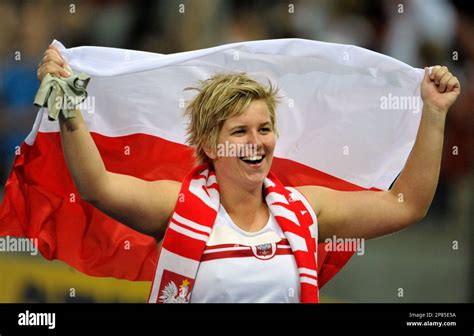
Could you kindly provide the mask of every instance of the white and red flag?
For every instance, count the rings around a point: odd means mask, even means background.
[[[82,104],[82,112],[108,171],[132,175],[146,180],[171,179],[181,181],[193,168],[192,150],[185,144],[185,105],[197,93],[183,90],[219,72],[244,71],[264,85],[268,79],[279,87],[280,104],[277,109],[277,125],[279,134],[272,171],[285,185],[294,186],[314,184],[340,190],[387,190],[403,168],[415,141],[421,115],[421,102],[419,88],[423,72],[390,57],[354,46],[319,42],[300,39],[282,39],[236,43],[200,50],[167,55],[102,47],[80,47],[68,49],[58,42],[53,42],[74,71],[86,73],[92,77],[88,87],[89,97]],[[61,147],[58,122],[49,121],[46,109],[41,109],[29,135],[22,144],[5,187],[5,196],[0,208],[0,236],[22,236],[38,238],[39,249],[45,258],[61,260],[89,275],[122,278],[133,280],[152,280],[157,260],[156,241],[131,229],[107,216],[80,198],[65,164]],[[352,252],[327,253],[319,244],[319,282],[321,287],[345,264]]]

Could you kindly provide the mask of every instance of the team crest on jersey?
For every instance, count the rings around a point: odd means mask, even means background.
[[[191,293],[194,282],[194,280],[188,278],[176,273],[166,270],[164,270],[162,277],[160,286],[159,290],[159,294],[158,303],[188,303],[190,298]]]
[[[275,255],[277,246],[276,247],[276,243],[265,243],[267,244],[255,245],[257,246],[252,246],[252,251],[255,257],[262,260],[266,260],[270,259]]]

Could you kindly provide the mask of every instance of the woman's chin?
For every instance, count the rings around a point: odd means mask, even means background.
[[[249,182],[258,183],[262,183],[267,176],[270,170],[268,161],[265,160],[258,165],[252,165],[244,163],[241,162],[244,173],[244,174],[249,181]]]
[[[248,171],[248,169],[245,173],[245,176],[247,181],[252,184],[259,184],[263,183],[264,180],[268,174],[268,170],[260,169],[251,171],[253,170]]]
[[[255,172],[255,173],[248,175],[248,181],[254,183],[262,183],[266,177],[267,174],[262,173],[264,172],[258,172],[260,173]]]

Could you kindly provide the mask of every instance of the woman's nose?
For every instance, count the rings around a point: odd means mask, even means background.
[[[250,133],[249,131],[247,142],[248,140],[248,144],[252,144],[261,145],[262,141],[261,142],[260,134],[259,133],[255,131],[251,131]]]
[[[249,132],[247,142],[247,144],[252,147],[251,148],[253,155],[257,155],[258,152],[260,152],[263,146],[263,144],[262,135],[257,131],[254,132]]]

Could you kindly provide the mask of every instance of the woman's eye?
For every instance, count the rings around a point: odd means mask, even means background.
[[[260,129],[260,132],[263,133],[267,133],[271,132],[271,128],[267,127]],[[238,130],[233,132],[232,135],[237,135],[246,133],[245,132],[245,130],[241,129],[243,130]]]

